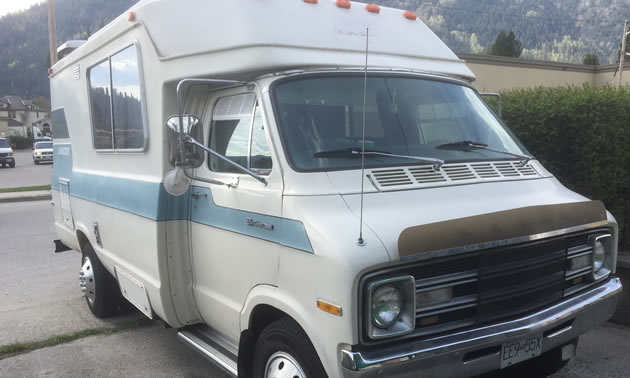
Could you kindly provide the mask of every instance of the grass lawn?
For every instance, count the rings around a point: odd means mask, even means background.
[[[50,184],[47,185],[33,186],[20,187],[10,188],[0,188],[0,193],[15,192],[35,191],[42,190],[48,190],[52,189]]]

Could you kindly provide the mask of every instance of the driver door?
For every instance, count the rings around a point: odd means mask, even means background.
[[[190,231],[194,280],[194,294],[201,316],[209,326],[237,341],[240,334],[240,313],[248,293],[254,286],[263,284],[276,285],[278,269],[278,242],[281,230],[281,213],[283,182],[271,145],[264,111],[256,94],[243,88],[217,92],[210,97],[210,105],[204,117],[204,142],[207,146],[265,178],[266,184],[211,154],[207,154],[205,163],[194,174],[201,179],[193,181]],[[207,184],[203,179],[219,181],[230,185]]]

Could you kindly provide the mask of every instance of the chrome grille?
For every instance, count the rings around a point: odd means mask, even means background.
[[[363,288],[374,280],[402,274],[414,276],[416,283],[416,326],[414,332],[402,337],[421,337],[506,320],[531,313],[558,302],[596,283],[589,281],[586,276],[591,273],[591,267],[576,271],[569,270],[571,258],[593,253],[588,243],[589,236],[607,231],[596,230],[480,251],[463,257],[442,259],[434,262],[414,263],[383,274],[376,274],[364,280]],[[446,302],[430,304],[423,306],[419,299],[427,292],[441,290],[445,288],[452,292],[451,299]],[[367,343],[373,342],[364,335]]]
[[[8,153],[0,153],[0,157],[7,157],[8,155]]]

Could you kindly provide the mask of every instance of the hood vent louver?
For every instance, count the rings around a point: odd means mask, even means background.
[[[435,171],[432,166],[419,166],[406,168],[384,169],[375,169],[367,173],[375,179],[375,184],[382,190],[395,190],[463,184],[496,181],[533,179],[542,177],[530,163],[523,165],[519,162],[484,162],[480,163],[467,163],[443,164],[441,171]]]
[[[386,170],[376,170],[371,173],[376,180],[380,186],[386,187],[390,186],[407,185],[411,185],[412,181],[409,177],[405,169],[390,169]]]

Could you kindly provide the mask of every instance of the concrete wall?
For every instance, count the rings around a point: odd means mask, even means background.
[[[617,84],[618,76],[613,77],[617,65],[603,65],[595,66],[565,63],[548,62],[482,55],[460,54],[459,57],[464,60],[478,78],[472,85],[481,92],[492,92],[509,89],[520,88],[530,88],[540,86],[558,86],[590,84],[594,85]],[[623,83],[630,84],[630,62],[624,68]]]

